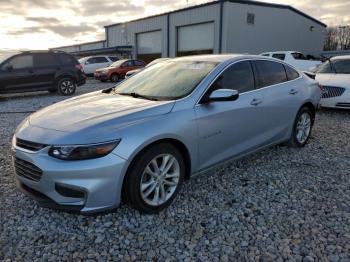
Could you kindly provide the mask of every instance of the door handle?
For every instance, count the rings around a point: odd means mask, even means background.
[[[250,104],[256,106],[260,104],[261,102],[262,104],[262,100],[260,99],[254,98],[251,102]]]
[[[291,89],[289,92],[289,94],[294,95],[298,93],[298,91],[294,89]]]

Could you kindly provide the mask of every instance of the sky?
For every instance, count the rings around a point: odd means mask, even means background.
[[[210,1],[207,0],[163,0],[72,0],[57,0],[53,1],[43,0],[0,0],[0,56],[14,49],[45,49],[53,47],[100,40],[104,40],[104,25],[117,23],[181,8]],[[267,0],[262,2],[267,2],[291,5],[296,8],[314,17],[331,26],[332,25],[350,24],[350,0]]]

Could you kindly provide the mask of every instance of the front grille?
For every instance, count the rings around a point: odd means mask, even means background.
[[[350,103],[337,103],[336,106],[339,107],[345,107],[350,108]]]
[[[18,158],[15,158],[14,164],[15,168],[15,171],[17,175],[34,181],[39,181],[42,175],[42,170],[33,164],[29,162],[22,160]]]
[[[322,98],[327,98],[338,97],[342,95],[345,91],[345,88],[340,87],[328,86],[323,86],[324,90],[323,95],[322,93]]]
[[[42,149],[48,145],[32,142],[24,140],[17,138],[16,139],[16,146],[21,148],[36,152]]]

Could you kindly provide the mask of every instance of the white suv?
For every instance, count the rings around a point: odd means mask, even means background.
[[[282,60],[299,69],[299,70],[306,71],[314,71],[318,66],[322,64],[322,62],[318,60],[309,60],[306,56],[299,52],[293,51],[277,51],[273,52],[266,52],[259,55],[276,58]]]
[[[118,57],[114,56],[92,56],[88,57],[84,57],[78,60],[83,67],[84,72],[88,75],[90,74],[94,74],[96,70],[102,68],[110,66],[112,63],[118,60]]]

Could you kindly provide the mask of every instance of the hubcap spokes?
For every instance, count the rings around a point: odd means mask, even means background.
[[[161,205],[167,201],[174,193],[178,185],[180,176],[180,169],[179,164],[176,158],[170,154],[162,154],[152,159],[149,163],[144,170],[141,181],[140,188],[141,195],[143,200],[148,204],[153,206],[157,206]]]
[[[62,81],[61,88],[64,94],[69,94],[73,92],[74,88],[74,84],[70,81],[64,81],[63,83]]]
[[[311,128],[311,118],[310,114],[306,113],[303,113],[300,117],[297,124],[297,129],[296,136],[299,143],[304,143],[308,138],[310,134]]]

